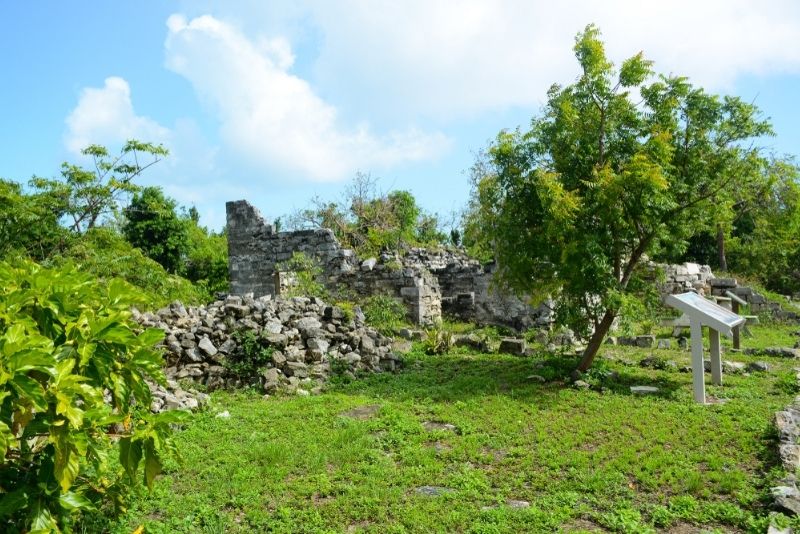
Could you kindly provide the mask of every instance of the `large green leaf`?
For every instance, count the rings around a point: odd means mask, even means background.
[[[28,505],[28,497],[26,488],[21,488],[9,493],[2,494],[0,497],[0,519],[11,515],[24,508]]]
[[[29,534],[49,534],[53,532],[61,532],[56,521],[53,517],[47,505],[42,502],[42,500],[37,500],[32,507],[31,522]]]
[[[157,344],[163,340],[165,335],[163,330],[154,328],[148,328],[139,334],[137,339],[142,345],[147,346],[151,346]]]
[[[44,390],[39,382],[32,378],[26,375],[15,375],[10,382],[11,386],[21,398],[29,402],[38,410],[47,410],[47,403]]]
[[[138,467],[142,457],[142,443],[138,440],[134,441],[129,437],[121,438],[119,442],[120,454],[119,458],[120,462],[131,481],[135,480]]]
[[[6,454],[8,450],[16,440],[9,426],[4,422],[0,420],[0,458],[5,458]]]
[[[66,428],[62,426],[51,432],[51,443],[53,443],[55,449],[54,466],[54,475],[62,490],[65,492],[70,488],[80,472],[80,456],[75,439],[78,436],[71,435]]]
[[[145,461],[144,480],[148,489],[152,490],[155,478],[161,472],[162,464],[158,452],[155,448],[152,439],[147,441],[145,448]]]
[[[95,508],[92,502],[80,493],[70,491],[59,495],[59,503],[66,511],[85,510],[90,510]]]
[[[8,357],[7,362],[8,369],[11,373],[22,372],[33,370],[41,371],[51,375],[55,374],[55,370],[56,360],[52,353],[42,349],[24,349],[14,353]]]

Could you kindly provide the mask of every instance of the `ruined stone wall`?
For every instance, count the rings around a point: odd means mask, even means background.
[[[492,266],[486,266],[460,252],[449,250],[412,249],[402,257],[387,253],[378,258],[359,259],[352,250],[341,248],[331,230],[312,230],[288,232],[278,232],[259,215],[257,210],[245,201],[227,202],[231,290],[232,294],[276,295],[287,279],[275,276],[277,264],[290,258],[293,252],[302,252],[316,259],[323,269],[327,286],[334,291],[344,290],[362,296],[385,294],[399,298],[406,304],[411,319],[420,324],[430,324],[440,319],[443,313],[453,317],[485,324],[500,324],[522,329],[550,323],[550,309],[546,306],[533,307],[517,297],[497,291],[492,283],[494,271]]]
[[[420,248],[412,248],[402,260],[404,264],[426,266],[438,279],[442,297],[442,310],[446,315],[463,320],[473,321],[480,324],[495,324],[508,326],[521,330],[537,326],[547,326],[552,322],[551,303],[533,306],[515,295],[501,291],[493,282],[496,268],[494,264],[485,265],[462,252],[450,250],[431,250]]]
[[[331,230],[327,229],[297,231],[293,232],[276,232],[274,226],[266,222],[257,210],[246,201],[238,201],[226,203],[228,237],[229,269],[232,294],[240,295],[252,293],[257,297],[276,294],[274,278],[277,263],[289,260],[294,252],[302,252],[316,259],[328,276],[355,270],[354,255],[353,251],[341,248]]]
[[[682,293],[688,291],[695,291],[702,295],[710,294],[710,281],[715,278],[709,265],[702,265],[695,263],[687,262],[683,264],[660,264],[650,263],[644,267],[650,270],[655,278],[657,269],[664,278],[660,280],[656,278],[656,282],[659,290],[662,295]]]
[[[655,282],[662,296],[692,291],[708,297],[726,297],[729,291],[748,303],[750,313],[757,314],[768,313],[780,319],[797,320],[797,314],[783,309],[780,303],[772,301],[751,287],[739,284],[735,278],[716,278],[708,265],[702,265],[687,262],[679,265],[659,264],[651,263],[646,266],[656,278],[656,273],[660,272],[663,278]]]
[[[441,299],[437,278],[423,268],[378,264],[376,259],[360,261],[352,250],[342,248],[331,230],[327,229],[278,232],[264,220],[255,208],[244,200],[226,203],[228,222],[229,268],[232,295],[244,295],[250,293],[257,297],[279,293],[284,279],[276,275],[280,263],[290,259],[295,252],[301,252],[315,259],[322,268],[326,285],[331,291],[351,293],[361,296],[384,294],[400,299],[408,309],[410,318],[420,324],[431,324],[441,319]]]

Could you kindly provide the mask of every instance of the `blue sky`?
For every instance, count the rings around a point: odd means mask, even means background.
[[[79,148],[93,142],[116,148],[128,137],[165,143],[172,155],[148,171],[139,182],[159,186],[185,206],[197,205],[204,223],[218,229],[224,222],[224,201],[247,197],[271,219],[305,206],[313,195],[335,200],[358,170],[380,178],[381,189],[410,189],[425,208],[446,217],[463,206],[469,192],[467,171],[475,155],[502,128],[524,127],[541,106],[550,83],[568,83],[577,74],[571,48],[575,34],[590,21],[601,26],[610,56],[617,62],[641,50],[656,63],[657,71],[683,74],[713,92],[734,94],[755,102],[773,122],[778,135],[765,144],[779,153],[800,154],[800,3],[789,1],[634,2],[463,0],[369,0],[271,2],[242,0],[146,2],[0,2],[0,69],[5,74],[0,97],[0,177],[26,182],[32,175],[56,176],[62,161],[81,162]]]

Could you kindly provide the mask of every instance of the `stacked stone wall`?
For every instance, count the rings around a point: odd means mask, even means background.
[[[546,305],[532,306],[516,296],[499,291],[493,284],[494,266],[486,266],[458,251],[413,249],[401,257],[387,253],[378,258],[361,259],[351,250],[342,248],[331,231],[326,229],[278,232],[261,217],[257,210],[245,201],[227,202],[229,253],[229,267],[232,294],[241,295],[252,293],[256,296],[279,294],[286,281],[280,274],[276,277],[280,262],[290,259],[294,252],[302,252],[316,260],[322,268],[327,287],[335,292],[347,292],[361,297],[384,294],[399,298],[408,308],[410,318],[420,324],[431,324],[441,319],[442,314],[483,324],[500,324],[522,329],[550,323],[550,308]]]
[[[358,295],[362,297],[383,294],[398,298],[406,305],[410,318],[420,324],[431,324],[441,319],[441,298],[437,279],[426,268],[398,265],[373,259],[361,261],[352,250],[342,248],[330,229],[278,232],[261,217],[257,210],[245,201],[227,202],[229,261],[232,294],[240,295],[252,293],[255,297],[280,294],[285,279],[278,274],[281,262],[289,261],[294,253],[300,252],[316,260],[321,267],[326,285],[331,291]]]

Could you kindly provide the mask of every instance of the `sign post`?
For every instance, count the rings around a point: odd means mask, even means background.
[[[737,327],[745,322],[745,318],[695,293],[690,292],[681,294],[666,296],[665,303],[681,311],[688,316],[690,320],[692,363],[694,398],[697,403],[705,403],[705,393],[702,327],[707,326],[709,330],[712,384],[717,385],[722,385],[722,365],[720,339],[720,332],[729,337],[733,336],[733,328]]]
[[[731,298],[732,311],[737,314],[739,313],[740,306],[746,306],[747,302],[739,297],[739,296],[729,291],[726,291],[726,296]],[[733,328],[733,348],[739,351],[740,347],[740,336],[741,326],[737,326]]]

